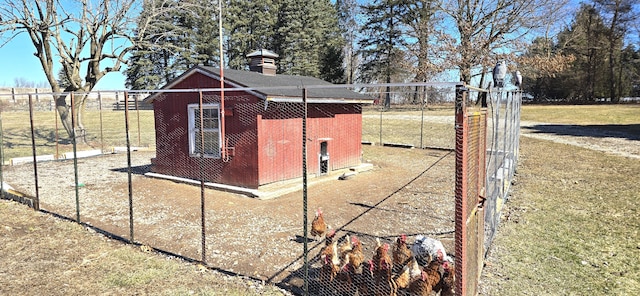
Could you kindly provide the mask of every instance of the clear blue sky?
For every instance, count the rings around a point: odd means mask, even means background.
[[[48,85],[46,78],[38,59],[34,54],[35,48],[27,35],[23,33],[9,42],[9,43],[0,48],[0,78],[0,87],[11,87],[16,86],[14,82],[16,78],[23,78],[28,81],[40,84]],[[125,77],[120,73],[113,72],[108,74],[100,80],[95,90],[118,90],[125,89],[124,81]],[[59,68],[55,68],[55,74],[57,74]]]

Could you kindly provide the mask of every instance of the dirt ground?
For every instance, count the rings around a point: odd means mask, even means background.
[[[154,152],[133,152],[131,161],[133,169],[131,187],[134,241],[166,253],[198,261],[202,259],[202,232],[205,232],[205,261],[212,268],[278,284],[294,291],[303,284],[303,196],[301,190],[267,200],[261,200],[243,195],[210,189],[205,189],[205,229],[201,222],[201,187],[144,176]],[[307,202],[309,227],[316,208],[321,207],[328,223],[342,240],[347,234],[358,236],[363,242],[365,255],[371,259],[376,238],[388,243],[404,232],[411,238],[418,234],[425,234],[440,239],[453,257],[454,223],[454,153],[450,151],[412,149],[366,146],[364,150],[364,161],[373,165],[373,170],[360,173],[347,180],[338,180],[338,175],[310,179]],[[129,208],[129,192],[126,154],[111,154],[78,160],[79,179],[78,198],[80,220],[112,235],[130,239]],[[38,163],[38,192],[41,209],[75,220],[77,216],[74,183],[73,160]],[[4,173],[5,181],[19,191],[35,196],[34,172],[31,164],[9,167]],[[314,278],[319,264],[316,257],[322,243],[313,240],[309,244],[310,276]]]

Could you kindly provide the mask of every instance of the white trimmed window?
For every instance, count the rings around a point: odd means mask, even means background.
[[[202,104],[202,122],[200,116],[200,108],[198,104],[189,104],[188,107],[189,133],[189,152],[191,156],[200,156],[202,151],[204,151],[204,157],[216,158],[220,158],[220,133],[219,129],[220,123],[219,108],[219,104]],[[202,139],[204,139],[204,146],[203,148]],[[201,127],[201,121],[202,123],[202,130]]]

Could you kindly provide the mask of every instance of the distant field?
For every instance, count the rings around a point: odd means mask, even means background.
[[[125,117],[125,111],[88,111],[84,116],[84,123],[87,135],[87,144],[78,143],[78,150],[101,149],[107,150],[117,146],[126,146]],[[73,151],[70,139],[55,112],[36,111],[33,116],[36,151],[37,155],[62,153]],[[32,147],[29,112],[2,112],[2,143],[5,163],[12,157],[32,156]],[[155,146],[155,135],[153,111],[147,110],[129,111],[130,146]]]
[[[453,107],[448,105],[434,105],[421,110],[415,106],[394,106],[391,110],[383,111],[377,106],[368,106],[363,109],[363,141],[408,144],[418,146],[453,148]],[[521,120],[526,121],[583,125],[602,125],[598,128],[628,132],[640,132],[640,105],[626,105],[547,106],[535,105],[524,105],[521,112]],[[88,111],[84,118],[84,122],[87,133],[87,146],[79,142],[78,150],[97,149],[109,149],[115,146],[126,146],[126,140],[124,111]],[[3,112],[2,117],[2,143],[5,163],[10,158],[32,155],[29,112]],[[34,128],[36,151],[38,155],[62,153],[72,151],[71,143],[55,112],[40,112],[34,112]],[[131,146],[155,147],[155,136],[153,111],[130,111],[129,125]]]
[[[524,105],[522,108],[521,119],[525,121],[532,121],[552,123],[559,123],[585,125],[606,124],[610,125],[619,124],[636,124],[640,123],[640,104],[627,104],[623,105],[580,105],[576,106],[572,105]]]

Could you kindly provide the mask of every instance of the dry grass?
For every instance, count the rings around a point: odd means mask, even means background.
[[[488,259],[481,282],[482,295],[640,295],[640,266],[637,259],[640,255],[640,220],[638,198],[640,190],[640,161],[577,147],[522,137],[521,142],[521,156],[516,184],[513,188],[512,197],[503,210],[503,220]],[[638,124],[638,106],[525,106],[521,116],[527,120],[561,122],[568,124],[606,125],[611,123],[627,125]]]
[[[404,109],[393,109],[382,112],[378,110],[365,109],[363,113],[363,141],[374,143],[388,143],[412,145],[416,147],[425,147],[454,148],[455,144],[454,121],[454,109],[448,105],[444,107],[430,108],[424,110]]]
[[[101,294],[118,295],[284,295],[283,291],[272,286],[206,269],[173,257],[155,253],[144,252],[141,248],[109,239],[76,223],[62,220],[41,212],[36,212],[24,206],[8,201],[0,200],[0,252],[0,267],[0,295],[97,295]]]
[[[531,121],[568,124],[587,125],[624,124],[635,124],[640,123],[640,105],[636,104],[629,104],[627,105],[586,105],[582,106],[566,105],[555,105],[551,106],[545,105],[524,105],[521,114],[521,119],[525,121]]]
[[[640,162],[576,147],[526,138],[521,139],[522,157],[516,184],[510,200],[504,210],[503,221],[495,241],[481,285],[486,288],[484,295],[640,295],[640,267],[637,260],[640,252],[640,220],[638,200],[640,189]],[[549,157],[548,151],[554,151],[554,157]]]
[[[125,111],[99,110],[88,110],[85,115],[83,122],[87,132],[86,145],[78,143],[78,150],[101,149],[108,150],[115,146],[126,146],[125,119]],[[59,120],[55,111],[38,111],[33,113],[34,135],[37,155],[43,155],[69,152],[73,151],[70,139]],[[1,117],[2,123],[2,134],[4,161],[14,157],[32,156],[32,145],[30,124],[31,120],[29,112],[3,112]],[[155,146],[155,137],[153,111],[146,110],[142,111],[129,111],[130,146],[138,146],[151,147]]]

